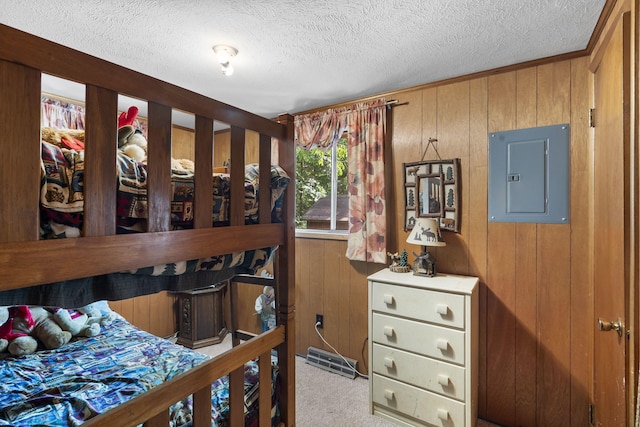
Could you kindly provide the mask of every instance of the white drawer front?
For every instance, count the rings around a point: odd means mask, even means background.
[[[416,319],[461,329],[465,327],[464,323],[465,305],[464,295],[452,294],[429,290],[372,282],[372,310]]]
[[[465,368],[389,347],[373,343],[373,357],[372,368],[373,372],[422,388],[462,401],[465,397]]]
[[[372,314],[372,335],[370,339],[374,342],[402,349],[462,365],[465,361],[465,332],[405,319],[398,318],[377,313]]]
[[[373,383],[373,394],[372,399],[374,403],[394,410],[425,423],[436,426],[459,427],[465,427],[465,407],[463,403],[396,381],[374,374],[372,379]]]

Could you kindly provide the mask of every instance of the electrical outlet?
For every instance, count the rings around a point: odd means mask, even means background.
[[[316,322],[315,322],[318,328],[323,328],[323,315],[321,314],[316,314]]]

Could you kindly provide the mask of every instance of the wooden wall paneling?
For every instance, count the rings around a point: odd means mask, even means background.
[[[214,134],[214,157],[213,161],[214,163],[214,167],[222,167],[226,161],[230,160],[230,134],[229,130],[224,130],[220,131],[216,131]]]
[[[564,61],[543,65],[538,67],[538,93],[537,126],[544,126],[557,124],[568,123],[571,117],[570,110],[571,106],[570,97],[570,88],[571,70],[570,61]]]
[[[327,266],[325,263],[325,240],[314,239],[310,244],[308,261],[310,262],[309,275],[307,278],[308,288],[308,306],[309,311],[306,319],[302,315],[302,328],[307,325],[311,327],[309,335],[309,345],[318,348],[325,348],[324,344],[316,332],[314,327],[315,323],[315,314],[320,314],[324,313],[324,303],[325,281]]]
[[[124,300],[114,301],[109,301],[110,308],[124,317],[132,324],[148,332],[160,337],[168,337],[177,331],[177,324],[175,314],[175,294],[167,291],[159,293]]]
[[[109,307],[114,311],[123,316],[125,315],[122,312],[122,302],[120,301],[108,301]]]
[[[524,425],[536,425],[536,399],[537,357],[538,352],[537,323],[538,310],[537,299],[537,227],[536,223],[515,223],[516,241],[515,267],[516,275],[515,298],[517,320],[515,325],[516,331],[515,343],[516,353],[515,377],[516,403],[516,423]],[[535,67],[516,71],[516,127],[519,129],[535,127],[537,122],[537,69]]]
[[[361,262],[357,261],[353,261],[349,263],[351,267],[349,278],[350,285],[349,290],[350,294],[349,299],[352,303],[352,308],[350,312],[350,344],[348,354],[356,360],[363,361],[363,353],[367,353],[363,349],[368,336],[368,319],[367,315],[368,297],[368,287],[367,276],[384,267],[386,265]],[[362,304],[358,304],[356,310],[354,301],[362,301]]]
[[[229,130],[221,130],[215,132],[214,139],[214,167],[222,167],[225,161],[228,161],[230,157],[230,134]],[[253,131],[248,130],[245,134],[245,163],[259,163],[259,134]]]
[[[469,189],[467,198],[461,200],[461,210],[469,214],[464,217],[468,224],[468,232],[466,243],[469,249],[469,274],[480,278],[479,293],[479,310],[478,403],[478,413],[486,414],[487,348],[487,288],[486,284],[487,262],[487,154],[487,78],[481,78],[470,81],[469,86],[469,181],[461,184]]]
[[[403,163],[416,161],[420,159],[420,151],[422,136],[422,91],[417,91],[402,94],[398,98],[398,105],[391,110],[392,117],[392,131],[393,171],[403,171]],[[395,210],[393,211],[397,241],[395,248],[400,252],[405,248],[409,255],[408,260],[411,264],[414,258],[412,252],[416,249],[405,242],[409,232],[404,231],[405,214],[404,209],[405,204],[404,187],[404,174],[399,172],[391,174],[396,177],[392,192],[396,199]],[[389,246],[394,247],[393,242]]]
[[[174,126],[172,128],[172,157],[176,159],[186,159],[195,160],[195,144],[194,131]]]
[[[537,420],[540,425],[558,425],[558,421],[562,419],[562,425],[567,425],[566,421],[571,419],[570,393],[571,389],[570,362],[571,353],[569,332],[570,318],[570,250],[570,228],[563,224],[541,224],[538,228],[538,305],[543,312],[538,316],[540,346],[538,352],[537,405],[538,413]]]
[[[511,223],[497,223],[489,222],[488,227],[488,257],[487,284],[489,291],[487,298],[487,371],[487,410],[486,415],[489,419],[502,424],[513,425],[515,421],[515,360],[516,356],[515,343],[515,296],[516,276],[514,255],[515,251],[515,225]],[[513,72],[488,77],[488,132],[514,129],[516,124],[516,76]]]
[[[324,315],[324,328],[320,330],[326,340],[342,354],[348,351],[348,339],[343,342],[340,339],[343,334],[343,329],[349,329],[349,323],[348,319],[349,311],[349,299],[348,294],[344,291],[348,290],[348,282],[345,288],[341,279],[342,270],[340,267],[345,261],[343,246],[345,242],[333,240],[326,240],[324,243],[324,261],[323,259],[325,273],[324,282],[324,288],[322,298],[322,304],[323,312],[319,313]],[[331,351],[328,347],[326,350]]]
[[[145,295],[133,299],[133,314],[132,323],[138,327],[146,331],[150,331],[151,327],[150,316],[150,311],[151,306],[150,302],[151,296],[149,295]]]
[[[593,399],[592,381],[594,321],[593,284],[593,240],[590,232],[593,228],[593,155],[593,138],[588,122],[588,112],[593,103],[590,93],[593,86],[593,77],[588,68],[588,57],[583,57],[571,61],[571,187],[570,219],[571,223],[571,323],[570,327],[571,353],[571,426],[575,427],[588,425],[588,413],[585,409]]]
[[[134,303],[133,299],[129,299],[125,300],[118,301],[119,305],[112,305],[117,308],[116,311],[120,314],[127,320],[133,324],[134,318]]]
[[[245,156],[245,160],[246,164],[259,163],[260,143],[260,134],[253,131],[248,130],[246,136]]]
[[[537,334],[538,311],[537,294],[537,229],[536,224],[515,224],[516,243],[515,266],[516,275],[515,298],[516,317],[515,328],[515,377],[516,425],[536,425],[537,400],[536,396],[538,343]]]
[[[314,241],[310,239],[303,239],[297,238],[295,244],[296,256],[296,265],[295,269],[296,291],[295,299],[296,309],[296,352],[300,354],[307,354],[307,349],[309,345],[309,336],[312,331],[315,335],[311,322],[311,315],[315,317],[315,313],[311,313],[311,309],[309,305],[309,281],[311,264],[313,263],[309,255],[310,251],[310,244]]]
[[[163,292],[157,295],[158,301],[156,307],[152,306],[152,311],[154,311],[157,306],[157,316],[152,314],[151,319],[152,324],[156,323],[163,326],[162,332],[160,336],[166,337],[171,335],[178,331],[178,325],[175,306],[177,301],[176,294],[171,292]],[[174,315],[166,315],[171,312]]]
[[[418,157],[409,161],[432,160],[437,160],[438,156],[432,145],[426,150],[429,138],[438,139],[438,94],[440,88],[435,87],[422,90],[422,118],[421,123],[422,129],[422,133],[419,145]],[[415,259],[414,253],[420,254],[423,248],[415,245],[404,243],[408,246],[409,262],[412,264]],[[428,249],[431,254],[435,257],[436,261],[444,257],[443,253],[446,248],[433,247]],[[442,262],[437,264],[437,268],[441,271],[445,271],[444,259]],[[441,146],[440,141],[433,143],[437,149]],[[397,197],[405,197],[400,195]],[[404,192],[400,194],[404,195]]]
[[[352,312],[356,306],[361,306],[366,307],[367,304],[359,304],[351,300],[351,294],[350,290],[353,285],[350,275],[351,267],[350,262],[346,257],[347,241],[334,241],[333,248],[335,250],[337,265],[333,267],[339,269],[339,276],[337,281],[338,291],[334,296],[334,301],[324,303],[325,307],[328,311],[328,305],[335,305],[337,308],[338,330],[338,335],[337,340],[338,348],[350,357],[359,361],[360,372],[364,372],[366,361],[361,359],[358,355],[350,354],[351,332],[351,316]]]
[[[460,158],[460,175],[458,196],[462,201],[468,197],[468,188],[465,184],[469,182],[469,82],[461,82],[437,88],[437,141],[438,152],[442,159]],[[446,247],[436,249],[437,271],[456,274],[469,274],[469,258],[468,249],[465,241],[468,230],[468,213],[467,209],[462,209],[460,217],[460,233],[443,232],[443,237],[446,242]]]
[[[590,103],[592,79],[586,57],[483,77],[463,83],[400,93],[391,121],[394,176],[401,177],[402,163],[419,160],[428,138],[437,138],[441,157],[468,157],[461,195],[464,227],[454,240],[436,254],[441,271],[448,269],[480,277],[480,353],[478,407],[480,416],[503,425],[585,425],[592,388],[590,383],[593,354],[592,257],[593,244],[590,234],[593,223],[593,141],[586,120]],[[487,148],[489,132],[571,122],[571,225],[488,222],[487,215]],[[335,292],[328,283],[335,274],[325,274],[321,296],[327,316],[335,317],[347,299],[350,306],[350,349],[347,356],[359,359],[360,345],[357,335],[367,320],[359,319],[360,311],[366,308],[366,276],[384,265],[346,262],[343,267],[349,271],[348,298]],[[396,241],[389,244],[410,253],[419,250],[405,243],[404,220],[404,181],[398,178],[393,183]],[[297,317],[309,317],[299,324],[297,338],[307,329],[312,334],[316,308],[301,301],[314,299],[312,291],[299,283],[297,290],[308,294],[298,296]],[[331,260],[338,258],[332,243],[322,250],[316,249],[297,254],[306,279],[312,282],[314,270],[309,267],[319,253]],[[431,150],[424,159],[432,159],[435,154]],[[342,339],[336,330],[328,333]],[[344,273],[340,272],[337,280],[343,280]],[[297,281],[303,275],[296,271]]]
[[[538,352],[538,392],[538,422],[544,425],[551,425],[559,420],[570,420],[570,360],[571,356],[569,328],[557,325],[570,325],[570,284],[570,267],[571,263],[570,246],[570,224],[538,224],[538,290],[537,301],[539,309],[545,313],[538,316],[538,332],[541,345]],[[564,61],[538,67],[538,98],[537,121],[538,126],[566,123],[570,120],[570,61]]]

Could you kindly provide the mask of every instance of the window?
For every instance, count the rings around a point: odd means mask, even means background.
[[[300,229],[321,230],[331,231],[348,229],[348,214],[347,175],[348,171],[347,152],[347,141],[345,136],[337,142],[331,150],[324,151],[316,148],[309,150],[297,148],[296,156],[297,160],[296,169],[296,228]]]

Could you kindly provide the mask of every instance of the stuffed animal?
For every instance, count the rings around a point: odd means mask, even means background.
[[[145,161],[147,154],[147,141],[140,130],[135,129],[133,125],[136,119],[139,109],[132,105],[126,112],[122,112],[118,119],[118,148],[126,155],[139,162]]]
[[[47,349],[53,349],[58,348],[70,341],[72,335],[67,331],[63,331],[54,320],[50,312],[39,306],[17,306],[13,307],[0,307],[0,320],[2,324],[0,328],[0,349],[6,350],[15,357],[34,353],[38,347],[38,340]]]
[[[79,311],[87,315],[88,317],[88,323],[97,323],[103,326],[110,324],[118,315],[110,309],[106,301],[97,301],[89,304],[77,309]]]
[[[64,330],[70,332],[72,336],[81,336],[90,337],[97,336],[101,330],[100,324],[97,322],[91,321],[88,315],[78,310],[59,308],[53,310],[53,317],[57,324]]]
[[[122,112],[118,119],[118,147],[124,154],[138,162],[146,162],[147,156],[147,150],[148,142],[140,130],[135,128],[134,125],[139,109],[132,105],[126,112]],[[177,159],[171,158],[171,167],[173,172],[182,175],[187,175],[194,172],[194,162],[189,159]]]
[[[24,317],[28,324],[32,324],[33,320],[28,306],[20,306],[16,307],[0,307],[0,352],[8,351],[9,344],[16,353],[32,353],[36,351],[37,347],[37,341],[33,337],[23,334],[14,332],[13,327],[13,318],[16,316]],[[15,351],[18,349],[24,349],[21,351]]]
[[[189,159],[177,159],[171,158],[171,164],[172,172],[181,175],[188,175],[194,172],[195,169],[193,161]]]
[[[262,326],[262,331],[265,332],[276,327],[275,302],[275,292],[273,286],[264,286],[263,293],[258,296],[255,301],[255,311],[260,315]]]

